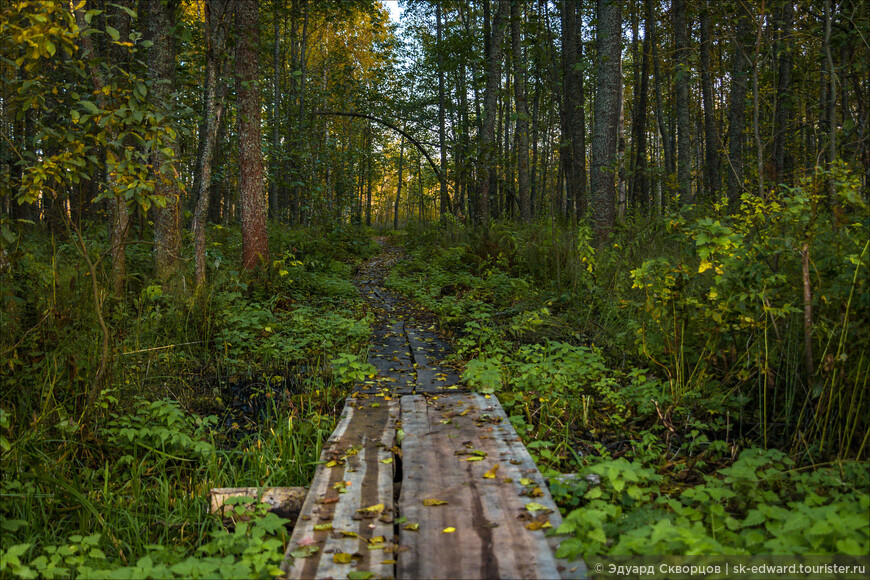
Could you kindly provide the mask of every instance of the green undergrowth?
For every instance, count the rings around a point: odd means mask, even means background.
[[[870,217],[854,176],[839,168],[807,179],[799,187],[771,193],[765,201],[748,197],[735,215],[718,205],[696,218],[692,207],[658,218],[628,217],[606,244],[594,245],[590,229],[544,222],[522,227],[496,222],[485,236],[449,221],[407,234],[408,259],[397,264],[386,283],[437,314],[442,330],[454,334],[454,363],[463,367],[463,378],[480,392],[497,393],[519,434],[544,473],[577,473],[576,485],[554,483],[553,491],[566,513],[562,554],[573,558],[585,554],[866,554],[870,545],[867,466],[870,299]],[[824,182],[834,178],[840,205],[835,213],[823,209]],[[812,306],[810,326],[806,326],[807,304]]]
[[[154,282],[150,247],[132,245],[127,248],[129,274],[124,297],[105,296],[101,308],[111,336],[106,380],[90,412],[85,413],[88,390],[100,364],[100,332],[89,278],[75,249],[62,238],[25,223],[3,223],[0,372],[0,577],[66,578],[271,577],[277,575],[287,539],[286,522],[255,504],[234,507],[256,515],[227,528],[218,516],[208,514],[208,493],[211,488],[308,485],[324,442],[334,428],[335,419],[369,335],[371,320],[350,280],[353,264],[374,254],[378,247],[366,232],[354,228],[326,231],[269,226],[271,262],[254,274],[237,271],[242,240],[237,227],[210,226],[207,260],[210,283],[195,291],[186,264],[178,276],[164,283]],[[84,230],[95,257],[108,248],[103,226]],[[98,283],[105,293],[109,275],[101,270]]]

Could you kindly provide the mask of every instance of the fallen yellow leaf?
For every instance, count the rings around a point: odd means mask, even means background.
[[[490,479],[494,479],[496,478],[496,474],[500,467],[500,464],[496,464],[482,476],[485,478]]]
[[[457,530],[453,527],[448,527],[443,530],[442,529],[442,533],[452,533],[456,531]]]
[[[543,529],[552,528],[552,526],[549,521],[542,521],[544,522],[537,521],[533,521],[526,524],[525,527],[526,529],[534,531]]]
[[[374,513],[379,513],[385,509],[385,505],[382,503],[376,504],[368,507],[355,510],[359,513],[363,512]]]
[[[447,503],[448,502],[442,500],[436,499],[424,499],[422,502],[424,506],[430,507],[435,506],[446,505]]]

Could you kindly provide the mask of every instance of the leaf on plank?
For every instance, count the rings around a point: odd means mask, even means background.
[[[359,513],[372,513],[376,514],[381,512],[385,509],[385,505],[383,503],[379,503],[368,507],[355,510]]]
[[[308,545],[298,550],[291,551],[291,556],[294,558],[307,558],[312,556],[318,552],[320,548],[318,546]]]
[[[537,520],[529,522],[524,525],[526,529],[534,531],[543,529],[552,528],[552,526],[548,520],[540,521]]]
[[[448,502],[439,499],[435,499],[429,498],[431,499],[424,499],[422,502],[423,505],[427,507],[446,505]]]
[[[483,477],[487,479],[495,479],[500,466],[499,464],[495,464],[491,469],[484,473]]]

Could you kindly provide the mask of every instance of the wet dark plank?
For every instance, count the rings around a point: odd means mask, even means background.
[[[437,393],[443,391],[456,391],[465,389],[460,377],[454,369],[441,364],[444,359],[451,351],[449,344],[431,330],[406,326],[406,333],[413,359],[416,365],[416,394]]]
[[[412,393],[416,383],[416,374],[410,350],[404,329],[404,321],[396,320],[381,325],[374,331],[367,361],[378,370],[378,375],[371,380],[356,386],[355,390],[369,393],[388,391],[395,393]]]

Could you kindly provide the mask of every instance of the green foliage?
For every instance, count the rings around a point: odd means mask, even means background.
[[[372,365],[363,361],[356,355],[342,353],[332,359],[333,372],[339,382],[345,384],[351,385],[355,383],[360,383],[377,375],[377,369]]]
[[[579,507],[568,514],[558,532],[571,535],[560,546],[559,555],[570,558],[586,554],[676,554],[699,555],[730,554],[866,554],[870,546],[870,522],[862,516],[870,506],[866,465],[853,463],[815,470],[794,470],[792,461],[780,451],[751,448],[743,451],[732,466],[704,478],[704,482],[689,488],[668,490],[654,471],[637,462],[605,458],[587,463],[578,475],[577,484],[567,494],[578,498]]]
[[[113,418],[108,424],[108,441],[116,445],[129,455],[122,456],[121,463],[134,460],[144,450],[172,459],[184,459],[197,456],[207,456],[215,452],[214,446],[206,440],[210,430],[217,421],[214,416],[203,418],[193,417],[185,414],[174,401],[166,399],[151,402],[141,401],[136,405],[137,409],[135,414],[113,414]]]
[[[100,331],[94,317],[90,283],[71,244],[29,224],[1,222],[0,267],[7,284],[0,285],[0,386],[0,436],[1,502],[0,575],[29,577],[270,577],[276,574],[286,540],[284,525],[269,514],[228,531],[205,511],[207,490],[215,487],[307,484],[324,443],[334,426],[334,413],[344,395],[326,362],[342,351],[352,361],[369,335],[369,321],[350,278],[351,266],[329,254],[329,243],[310,243],[310,231],[282,231],[273,236],[275,262],[253,276],[233,271],[229,265],[238,263],[242,240],[237,227],[213,227],[210,233],[209,263],[212,283],[191,296],[181,289],[152,283],[152,249],[133,245],[127,250],[130,295],[106,301],[106,319],[111,331],[111,366],[92,422],[80,424],[82,396],[97,368]],[[224,415],[226,390],[251,378],[250,396],[262,398],[257,419],[240,426]],[[95,258],[109,247],[104,225],[83,223],[85,245]],[[342,256],[355,260],[372,250],[371,241],[355,232],[345,232]]]
[[[145,554],[137,559],[134,564],[126,564],[108,556],[100,547],[102,538],[100,534],[70,536],[66,544],[55,546],[45,546],[41,551],[29,544],[15,544],[0,555],[0,573],[9,573],[21,578],[172,578],[269,578],[281,576],[279,565],[283,558],[285,526],[289,521],[266,512],[248,522],[238,524],[232,532],[222,528],[213,532],[212,539],[202,544],[195,555],[187,555],[184,551],[161,545],[149,545]]]
[[[776,422],[798,429],[795,444],[812,456],[834,451],[844,457],[858,451],[868,426],[857,406],[858,390],[870,370],[870,355],[866,347],[870,338],[870,288],[867,274],[870,264],[867,242],[870,221],[854,175],[838,165],[831,172],[820,172],[763,199],[745,195],[739,213],[724,215],[725,203],[717,207],[720,217],[702,217],[690,223],[683,215],[670,216],[670,237],[678,255],[649,258],[631,272],[634,287],[643,298],[626,300],[625,307],[639,308],[647,315],[632,320],[638,352],[667,374],[673,402],[693,392],[705,392],[719,380],[728,380],[728,388],[752,394],[766,439],[769,425]],[[823,183],[834,179],[841,204],[837,214],[823,211]],[[812,344],[805,345],[804,292],[810,292]],[[808,345],[815,356],[812,370],[800,357]],[[807,254],[811,270],[802,270],[802,255]],[[806,442],[815,439],[810,432],[822,437],[810,447]],[[828,435],[835,430],[841,433],[837,439]],[[828,411],[836,400],[836,412]]]
[[[27,78],[9,79],[16,94],[14,102],[20,118],[31,109],[66,119],[70,122],[54,125],[40,124],[38,139],[45,154],[35,157],[35,151],[25,151],[23,179],[17,195],[18,203],[34,203],[45,195],[53,199],[64,198],[69,187],[91,179],[92,175],[106,169],[109,186],[98,194],[97,200],[107,197],[119,199],[122,203],[135,204],[146,210],[153,205],[166,206],[166,200],[155,194],[154,177],[151,173],[151,156],[158,152],[171,159],[158,179],[177,180],[178,173],[171,166],[173,151],[168,145],[177,138],[177,131],[170,126],[167,115],[146,98],[151,88],[151,81],[108,59],[98,59],[95,54],[83,54],[84,39],[105,35],[112,47],[133,57],[139,48],[141,34],[135,33],[121,40],[118,30],[109,25],[98,29],[93,18],[104,11],[91,9],[85,16],[86,29],[80,29],[69,4],[42,1],[16,2],[15,10],[0,22],[0,38],[11,40],[13,46],[28,47],[15,63],[33,73]],[[60,67],[64,74],[36,74],[41,67]],[[52,58],[61,48],[67,58]]]

